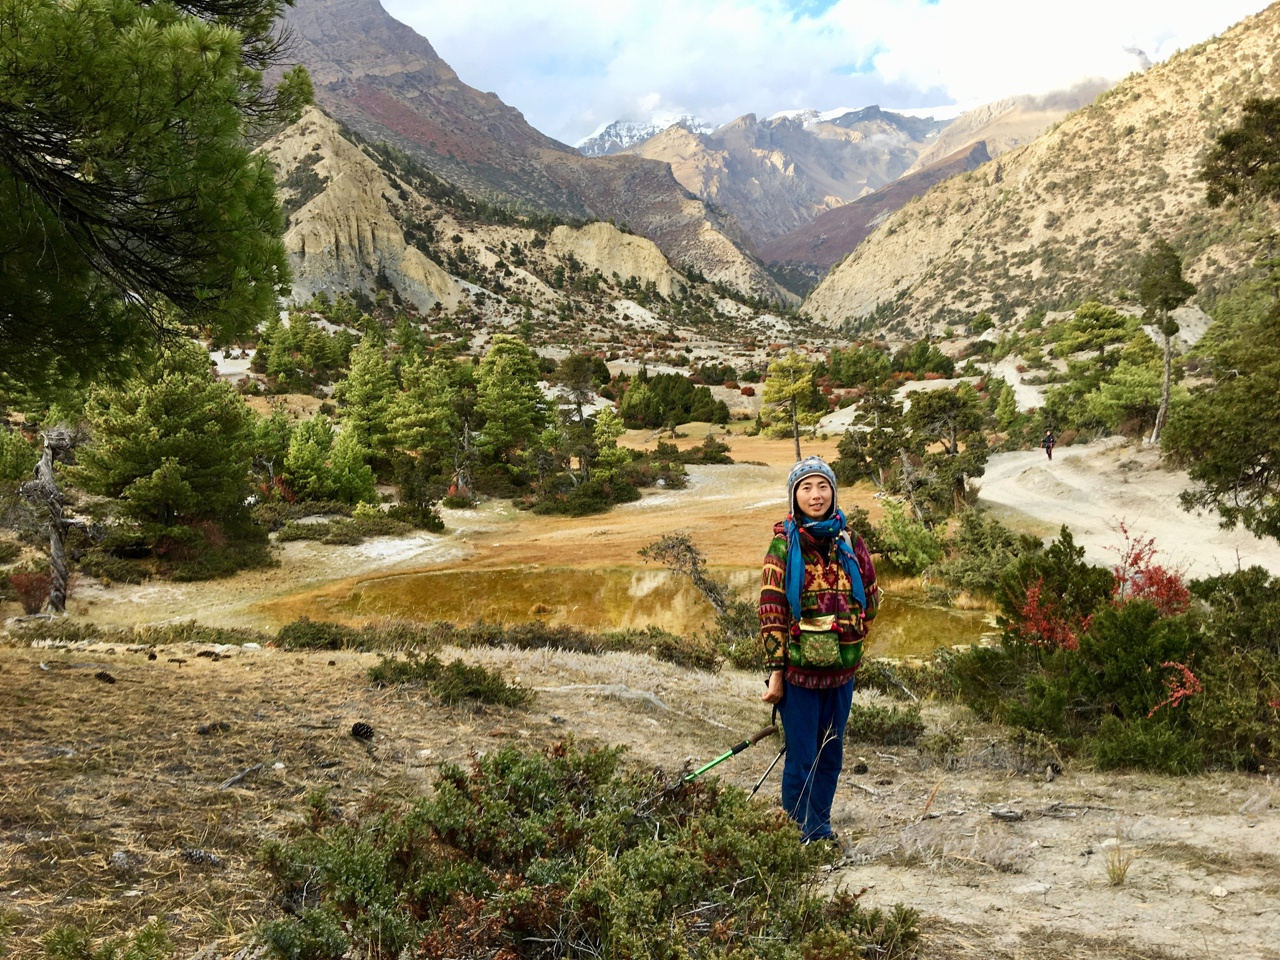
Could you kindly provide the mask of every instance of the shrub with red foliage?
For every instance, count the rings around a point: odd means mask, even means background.
[[[1154,538],[1141,539],[1133,535],[1125,523],[1121,522],[1119,526],[1124,539],[1119,563],[1112,568],[1116,579],[1113,592],[1114,602],[1120,605],[1141,599],[1152,603],[1162,617],[1172,616],[1186,611],[1189,607],[1191,595],[1181,574],[1155,563],[1156,550]]]
[[[258,489],[264,500],[270,500],[278,498],[289,504],[297,502],[297,496],[288,483],[279,475],[274,475],[268,483],[259,483]]]
[[[756,389],[752,386],[744,386],[740,388],[740,395],[747,397],[754,397],[756,394]]]
[[[49,599],[52,586],[52,575],[47,572],[19,571],[9,575],[9,581],[12,588],[17,595],[25,613],[31,615],[39,613]]]
[[[1046,591],[1043,579],[1039,579],[1027,589],[1024,601],[1017,609],[1018,619],[1013,628],[1022,640],[1035,646],[1076,650],[1079,646],[1079,637],[1090,625],[1091,617],[1073,618],[1063,613],[1061,605]]]
[[[1151,718],[1158,710],[1165,706],[1176,708],[1186,699],[1202,692],[1203,688],[1202,683],[1186,665],[1180,662],[1162,662],[1161,667],[1174,669],[1177,673],[1163,681],[1164,685],[1169,692],[1169,697],[1157,704],[1148,712],[1147,717]]]

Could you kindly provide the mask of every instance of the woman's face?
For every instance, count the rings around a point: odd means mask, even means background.
[[[815,520],[824,518],[831,506],[833,499],[832,487],[827,479],[821,476],[810,476],[803,479],[796,488],[795,493],[796,505],[806,518]]]

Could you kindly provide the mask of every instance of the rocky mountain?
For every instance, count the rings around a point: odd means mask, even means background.
[[[315,107],[259,148],[275,164],[280,199],[287,216],[285,242],[294,276],[293,299],[303,303],[317,293],[391,304],[419,318],[431,332],[463,337],[478,350],[495,330],[513,329],[550,356],[589,344],[615,359],[686,367],[695,362],[735,363],[742,370],[763,368],[769,342],[823,344],[823,333],[727,295],[693,271],[679,272],[654,242],[601,221],[575,225],[518,216],[505,209],[479,204],[396,148],[367,142]],[[716,238],[710,235],[703,246],[714,253]]]
[[[874,192],[821,214],[806,225],[760,246],[759,253],[766,262],[799,278],[811,289],[838,263],[857,247],[888,216],[941,181],[976,168],[991,159],[984,142],[980,141],[917,171],[903,176]]]
[[[1280,5],[1274,5],[1227,31],[1119,84],[1045,134],[969,172],[939,184],[885,220],[809,297],[804,307],[812,316],[860,330],[896,330],[905,333],[937,332],[987,310],[1002,324],[1036,309],[1064,306],[1090,296],[1121,297],[1136,288],[1139,265],[1153,237],[1164,237],[1183,253],[1185,274],[1199,286],[1203,303],[1258,255],[1237,212],[1207,208],[1197,171],[1216,134],[1237,122],[1245,99],[1280,95]]]
[[[990,157],[995,158],[1013,148],[1032,141],[1070,113],[1085,107],[1114,84],[1108,80],[1083,81],[1069,89],[1039,96],[1021,96],[1006,98],[969,110],[957,117],[921,152],[906,173],[913,173],[935,163],[940,159],[967,149],[977,142],[983,142]]]
[[[642,143],[674,125],[678,126],[695,133],[709,133],[715,129],[714,125],[689,115],[653,119],[643,122],[616,120],[604,126],[596,132],[576,144],[576,149],[585,156],[593,157],[615,154]]]
[[[761,121],[751,113],[707,133],[676,124],[625,152],[668,164],[679,183],[696,196],[731,215],[756,247],[809,223],[818,214],[873,192],[901,176],[946,123],[906,117],[871,107],[820,121],[812,115],[782,115]]]
[[[371,142],[386,142],[406,152],[438,176],[477,196],[567,218],[613,220],[655,241],[674,262],[691,266],[710,277],[752,294],[782,300],[789,298],[743,248],[736,225],[684,191],[664,165],[637,157],[589,158],[535,130],[520,113],[491,93],[483,93],[465,84],[422,36],[390,17],[376,0],[300,0],[285,19],[291,57],[309,67],[319,106]]]

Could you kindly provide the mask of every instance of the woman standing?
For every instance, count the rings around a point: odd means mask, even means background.
[[[863,640],[878,605],[878,590],[870,554],[861,538],[845,534],[846,521],[836,502],[837,483],[832,469],[819,457],[808,457],[794,465],[787,482],[789,515],[777,525],[764,562],[759,612],[766,665],[770,672],[763,701],[777,706],[784,730],[786,756],[782,780],[783,810],[800,826],[803,841],[836,840],[829,819],[843,759],[843,741]]]

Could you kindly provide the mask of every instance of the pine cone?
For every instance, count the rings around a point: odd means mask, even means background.
[[[94,674],[96,679],[104,683],[113,684],[117,682],[115,677],[105,670],[100,670]]]
[[[374,729],[367,723],[360,721],[352,725],[351,734],[354,738],[364,741],[371,741],[374,736]]]

